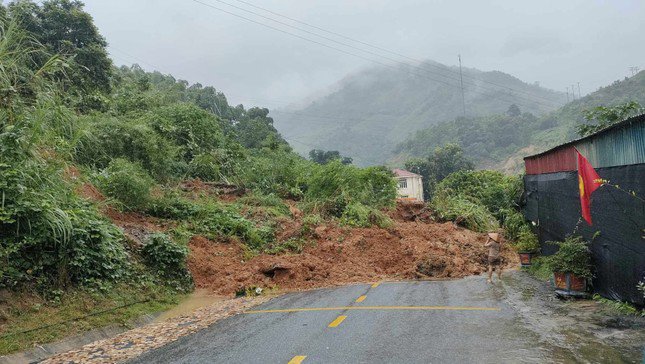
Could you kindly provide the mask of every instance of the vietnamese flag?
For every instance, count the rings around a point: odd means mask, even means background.
[[[581,206],[582,216],[590,226],[592,223],[590,208],[590,199],[591,195],[596,189],[602,185],[602,180],[587,159],[576,149],[578,165],[578,171],[579,187]]]

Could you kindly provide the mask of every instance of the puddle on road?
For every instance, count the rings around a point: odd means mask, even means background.
[[[505,286],[493,294],[503,296],[502,300],[515,309],[524,325],[536,336],[530,339],[545,350],[550,361],[592,363],[598,362],[609,363],[640,363],[643,358],[643,346],[645,335],[637,323],[632,327],[627,323],[619,329],[608,327],[605,321],[615,316],[603,312],[595,301],[561,301],[556,298],[548,287],[542,286],[527,276],[519,273],[505,279]]]
[[[172,318],[188,314],[199,308],[207,306],[227,299],[227,297],[213,294],[212,291],[205,289],[197,289],[173,308],[163,313],[156,318],[155,322],[163,321]]]

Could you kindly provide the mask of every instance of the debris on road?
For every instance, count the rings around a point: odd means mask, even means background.
[[[246,260],[247,252],[241,244],[233,242],[214,242],[200,236],[194,236],[190,242],[191,253],[188,263],[194,278],[196,287],[210,289],[215,293],[229,295],[249,287],[276,287],[290,290],[305,289],[359,282],[367,282],[385,279],[418,279],[459,278],[484,272],[487,265],[487,253],[483,245],[487,236],[457,226],[450,222],[442,223],[433,221],[422,203],[417,206],[400,206],[389,215],[394,221],[392,228],[348,228],[329,223],[316,227],[312,239],[316,242],[305,247],[302,253],[276,255],[262,254]],[[517,254],[507,247],[502,253],[503,265],[509,267],[518,266]],[[294,233],[300,230],[290,225],[286,230]]]
[[[268,296],[259,296],[261,297],[233,299],[224,301],[196,310],[190,314],[155,323],[131,330],[109,339],[97,341],[84,346],[79,349],[55,355],[41,362],[46,364],[71,363],[111,363],[124,361],[138,356],[145,352],[165,345],[182,337],[203,329],[217,321],[230,316],[241,313],[249,308],[268,301],[272,297]]]

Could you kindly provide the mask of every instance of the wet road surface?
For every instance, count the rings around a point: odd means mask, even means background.
[[[386,282],[374,284],[353,285],[284,295],[243,314],[221,321],[204,330],[147,353],[136,359],[134,363],[383,363],[470,362],[474,363],[511,362],[543,362],[550,359],[553,352],[548,346],[537,344],[542,340],[539,334],[527,328],[526,321],[507,297],[505,283],[487,284],[484,277],[471,277],[465,279],[445,281]]]

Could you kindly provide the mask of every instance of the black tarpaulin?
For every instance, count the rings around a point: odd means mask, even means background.
[[[557,252],[557,247],[545,242],[562,240],[575,231],[591,243],[595,272],[593,283],[594,291],[606,297],[644,305],[643,293],[638,291],[636,287],[639,281],[645,281],[645,202],[627,193],[607,185],[601,187],[592,194],[591,210],[593,226],[589,226],[584,220],[580,220],[581,212],[579,196],[577,171],[572,171],[525,176],[526,204],[524,211],[526,218],[536,223],[536,230],[542,246],[542,254],[549,255]],[[641,198],[645,198],[645,164],[631,165],[596,169],[600,176],[626,191],[633,191]]]

